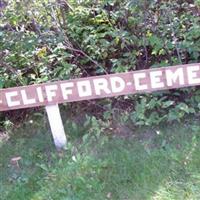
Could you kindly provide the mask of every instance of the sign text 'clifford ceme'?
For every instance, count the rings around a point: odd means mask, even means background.
[[[200,63],[197,64],[181,65],[171,67],[167,67],[123,73],[98,76],[62,81],[54,82],[50,83],[26,86],[13,88],[3,89],[0,90],[0,111],[10,110],[31,107],[50,105],[68,102],[78,101],[123,95],[161,90],[168,89],[185,87],[190,86],[200,85]]]

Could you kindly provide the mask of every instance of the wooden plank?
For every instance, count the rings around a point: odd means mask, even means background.
[[[119,73],[107,75],[90,77],[70,80],[47,83],[43,84],[33,85],[3,89],[0,90],[0,111],[12,110],[17,109],[41,106],[53,105],[62,103],[102,98],[138,93],[151,92],[161,90],[166,90],[174,88],[179,88],[200,85],[200,63],[194,63],[196,64],[181,65],[143,70],[124,73]]]

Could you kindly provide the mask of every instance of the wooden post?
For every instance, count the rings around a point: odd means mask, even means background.
[[[48,117],[48,118],[50,125],[54,141],[55,145],[58,150],[62,149],[66,146],[67,140],[66,135],[65,133],[63,124],[60,113],[59,107],[56,103],[56,105],[52,105],[48,106],[45,107]]]

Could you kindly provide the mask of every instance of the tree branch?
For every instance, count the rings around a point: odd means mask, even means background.
[[[71,50],[69,51],[77,52],[88,58],[92,63],[99,67],[107,74],[109,73],[103,68],[105,67],[102,67],[99,63],[94,60],[88,55],[83,51],[78,49],[76,49],[68,45],[66,45],[66,49]],[[67,44],[69,43],[67,42],[66,42]]]

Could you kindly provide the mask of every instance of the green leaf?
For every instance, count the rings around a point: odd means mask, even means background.
[[[0,88],[3,88],[4,86],[4,80],[0,79]]]
[[[167,108],[173,105],[174,103],[174,101],[168,101],[164,102],[162,106],[163,108]]]

